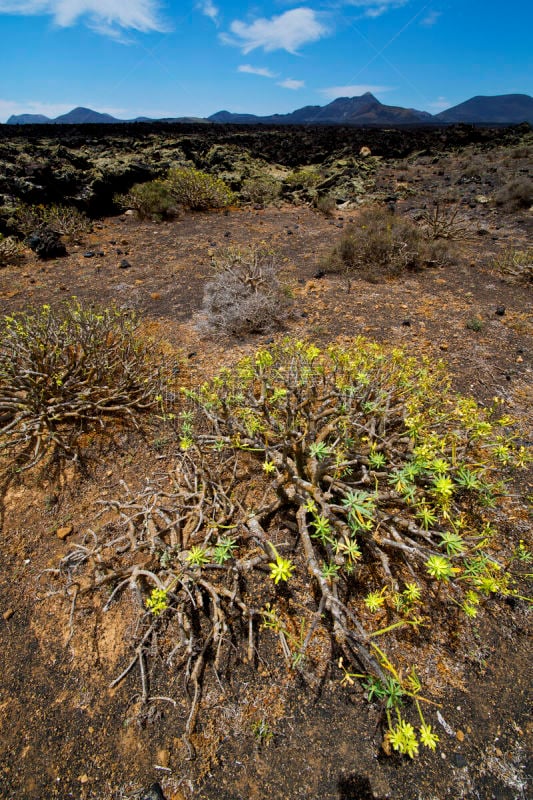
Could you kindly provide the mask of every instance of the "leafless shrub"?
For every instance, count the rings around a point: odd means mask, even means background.
[[[450,206],[437,200],[430,209],[424,211],[421,215],[421,220],[426,237],[431,240],[437,240],[441,239],[450,240],[465,240],[474,237],[474,232],[471,223],[461,212],[459,202]]]
[[[243,249],[236,247],[229,248],[213,260],[214,275],[206,285],[204,293],[203,307],[206,317],[204,325],[210,330],[222,331],[234,336],[267,331],[282,327],[288,313],[289,299],[278,279],[279,268],[274,255],[264,244]]]
[[[91,231],[91,222],[85,214],[74,207],[55,204],[50,206],[21,204],[14,212],[13,219],[18,230],[26,236],[40,229],[48,228],[65,237],[75,240],[79,239]]]

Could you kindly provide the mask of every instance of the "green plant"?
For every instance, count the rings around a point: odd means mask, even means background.
[[[114,201],[123,208],[131,208],[136,211],[140,219],[150,219],[154,221],[161,221],[175,216],[177,212],[176,203],[172,196],[168,183],[163,180],[156,180],[134,185],[127,194],[115,196]]]
[[[16,209],[13,215],[14,222],[18,230],[26,236],[43,228],[49,228],[57,233],[73,240],[78,240],[91,231],[92,224],[86,214],[80,211],[76,207],[57,204],[53,204],[49,206],[20,204]]]
[[[105,607],[137,597],[142,621],[135,639],[132,666],[138,663],[144,701],[150,700],[146,663],[163,665],[169,652],[180,663],[192,693],[183,733],[189,738],[199,712],[203,686],[213,685],[242,656],[251,664],[265,628],[278,637],[287,668],[323,675],[333,646],[342,658],[344,687],[363,680],[370,699],[381,702],[386,713],[391,748],[412,758],[421,744],[432,749],[438,740],[420,713],[420,681],[414,672],[394,667],[386,652],[402,653],[401,636],[408,627],[414,648],[421,625],[438,626],[433,646],[438,650],[442,626],[454,626],[481,610],[485,597],[516,593],[498,534],[484,501],[489,490],[497,503],[502,490],[492,484],[521,457],[518,433],[497,407],[493,411],[455,394],[443,364],[408,357],[405,352],[360,339],[322,350],[312,343],[287,338],[246,357],[199,387],[184,389],[180,424],[187,423],[188,448],[176,452],[172,468],[162,481],[103,503],[110,521],[64,557],[58,570],[72,585],[81,582],[99,593],[106,584],[114,587]],[[163,620],[151,613],[146,620],[146,600],[155,588],[167,591],[168,605]],[[380,451],[386,457],[379,471],[369,471],[369,455]],[[507,449],[503,465],[495,453],[504,435]],[[290,549],[290,559],[279,554],[274,544],[282,540]],[[414,705],[419,710],[420,730],[407,717]],[[151,555],[163,548],[168,554],[164,564]],[[222,541],[220,531],[231,530],[231,540]],[[467,471],[483,479],[465,481]]]
[[[204,211],[212,209],[224,208],[231,205],[235,202],[235,197],[223,180],[196,169],[181,167],[174,167],[168,173],[165,180],[165,185],[174,201],[185,208],[194,211]]]
[[[240,191],[240,195],[243,200],[250,203],[263,206],[270,204],[280,197],[281,182],[268,174],[260,174],[245,179],[242,184]]]
[[[131,315],[115,309],[98,310],[84,307],[74,300],[55,309],[46,304],[36,313],[16,313],[3,318],[0,330],[0,450],[9,453],[21,467],[35,465],[51,448],[72,459],[77,453],[76,444],[81,434],[88,429],[100,429],[112,420],[120,419],[136,424],[137,415],[156,407],[156,397],[162,381],[148,344],[137,337],[135,320]]]
[[[24,256],[24,249],[21,243],[17,241],[14,237],[5,237],[0,233],[0,268],[10,265],[15,265],[20,263]]]
[[[533,248],[527,248],[522,250],[512,247],[510,247],[497,256],[494,261],[494,265],[497,270],[521,280],[528,281],[533,281]]]
[[[466,329],[476,332],[480,332],[483,328],[483,320],[478,317],[471,317],[466,323]]]

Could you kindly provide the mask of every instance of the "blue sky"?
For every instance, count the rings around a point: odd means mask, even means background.
[[[0,0],[0,122],[14,113],[42,113],[53,117],[79,104],[123,118],[139,116],[207,116],[222,109],[263,114],[289,111],[305,105],[323,105],[338,96],[354,96],[370,90],[384,103],[436,112],[479,94],[533,93],[533,4],[528,0],[345,0],[258,0],[247,3],[217,0]]]

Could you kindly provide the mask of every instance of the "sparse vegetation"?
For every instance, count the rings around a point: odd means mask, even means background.
[[[55,310],[46,304],[39,311],[9,315],[4,318],[0,333],[0,452],[21,469],[32,467],[52,450],[65,457],[77,457],[77,441],[82,433],[90,428],[103,429],[108,421],[120,419],[135,424],[137,415],[156,406],[161,383],[159,372],[147,345],[136,337],[134,318],[115,309],[93,310],[72,301]]]
[[[204,293],[203,310],[205,317],[204,326],[211,331],[220,331],[235,336],[274,330],[281,327],[287,318],[290,302],[279,281],[279,268],[275,254],[264,245],[245,248],[228,248],[213,259],[214,276],[207,282]]]
[[[241,198],[246,202],[263,206],[267,205],[278,199],[280,195],[281,185],[280,181],[269,175],[265,174],[246,178],[243,182],[240,192]]]

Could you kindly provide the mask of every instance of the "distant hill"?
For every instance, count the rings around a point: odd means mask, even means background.
[[[515,124],[523,122],[533,123],[533,97],[523,94],[517,94],[488,97],[478,96],[435,115],[419,110],[383,104],[368,91],[361,96],[337,98],[325,106],[305,106],[290,113],[265,116],[221,110],[206,119],[194,117],[172,117],[156,120],[141,116],[132,120],[123,120],[83,107],[78,107],[67,113],[52,119],[42,115],[26,114],[10,116],[6,124],[16,125],[39,124],[82,124],[86,123],[101,124],[141,122],[239,124],[254,125],[258,124],[281,125],[353,125],[394,126],[427,124],[480,123]]]
[[[337,98],[325,106],[306,106],[287,114],[266,116],[262,117],[249,114],[233,114],[227,111],[221,111],[209,117],[209,121],[217,123],[252,124],[330,124],[353,125],[386,125],[419,124],[423,122],[430,122],[434,119],[431,114],[413,109],[385,105],[379,102],[371,93],[367,92],[361,96],[349,98],[345,97]]]
[[[528,122],[533,124],[533,98],[525,94],[511,94],[498,96],[476,96],[436,115],[436,120],[447,123],[458,123],[462,122],[475,123],[515,123]]]

